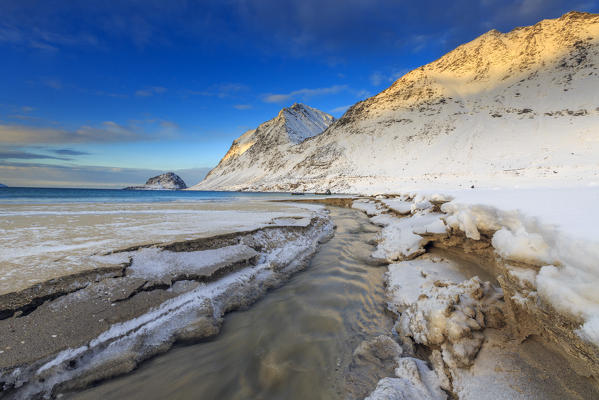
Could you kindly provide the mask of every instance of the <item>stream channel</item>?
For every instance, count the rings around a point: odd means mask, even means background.
[[[378,230],[363,213],[349,209],[330,207],[331,216],[337,226],[334,238],[322,245],[305,270],[294,275],[286,284],[272,291],[248,309],[227,314],[220,334],[210,340],[191,345],[177,346],[166,353],[150,360],[128,375],[101,383],[84,391],[63,396],[70,399],[99,399],[116,398],[139,399],[309,399],[344,399],[348,397],[347,375],[352,359],[352,353],[361,342],[391,331],[392,321],[386,310],[383,278],[386,268],[372,263],[369,259]]]

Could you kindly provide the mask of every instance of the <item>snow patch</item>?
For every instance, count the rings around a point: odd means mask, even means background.
[[[385,378],[379,381],[376,388],[365,400],[444,400],[448,397],[441,388],[440,382],[435,372],[430,369],[424,361],[410,357],[403,357],[398,361],[398,365],[395,371],[396,378],[391,377]]]

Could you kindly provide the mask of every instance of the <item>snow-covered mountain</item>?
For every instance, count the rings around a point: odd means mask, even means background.
[[[276,117],[245,133],[234,141],[228,152],[216,167],[210,171],[203,181],[190,189],[223,189],[227,190],[234,187],[247,187],[251,185],[260,184],[269,178],[273,171],[286,170],[290,160],[295,154],[296,158],[302,158],[302,151],[298,151],[298,145],[313,137],[318,135],[328,128],[334,119],[331,115],[305,105],[296,103],[290,107],[282,109]]]
[[[506,34],[493,30],[457,48],[436,61],[409,72],[380,94],[356,104],[321,134],[295,145],[283,135],[256,134],[273,125],[281,125],[282,114],[238,139],[218,167],[194,188],[236,190],[320,190],[371,192],[393,191],[422,187],[455,187],[538,184],[543,182],[577,184],[599,182],[599,14],[571,12],[557,19],[541,21],[533,26],[517,28]],[[251,157],[242,162],[241,154],[251,150]]]

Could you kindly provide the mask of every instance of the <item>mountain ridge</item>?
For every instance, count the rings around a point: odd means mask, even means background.
[[[249,130],[233,141],[232,145],[216,167],[209,172],[204,180],[190,189],[198,189],[212,181],[222,182],[222,177],[229,175],[228,184],[235,182],[243,184],[243,179],[258,179],[271,168],[275,168],[283,155],[293,151],[296,146],[322,133],[334,120],[332,116],[319,110],[300,103],[295,103],[291,106],[281,109],[276,117],[259,125],[257,128]],[[242,172],[240,171],[252,171],[242,179],[238,179],[230,174]]]

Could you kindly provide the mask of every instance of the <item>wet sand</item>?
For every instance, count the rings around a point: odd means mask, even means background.
[[[0,204],[0,295],[21,290],[43,281],[104,266],[92,255],[102,254],[129,246],[187,240],[267,226],[276,217],[305,216],[306,212],[286,204],[262,201],[191,202],[178,201],[172,202],[139,203],[69,203],[33,204]]]

